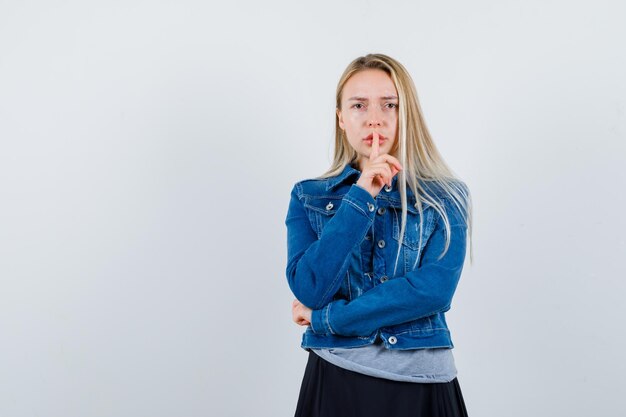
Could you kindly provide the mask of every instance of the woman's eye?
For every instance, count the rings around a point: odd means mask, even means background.
[[[360,109],[364,106],[360,103],[357,103],[352,106],[354,108]]]
[[[393,103],[388,103],[388,106],[391,106],[391,108],[397,108],[398,106],[397,104]]]

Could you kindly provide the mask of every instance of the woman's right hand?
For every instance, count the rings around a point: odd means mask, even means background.
[[[292,303],[292,318],[295,323],[301,325],[310,325],[311,321],[312,309],[309,308],[296,299]]]
[[[368,191],[374,199],[385,184],[391,186],[393,177],[402,169],[403,169],[398,159],[388,154],[379,154],[379,136],[377,132],[373,132],[372,147],[367,167],[363,169],[359,179],[356,184]]]

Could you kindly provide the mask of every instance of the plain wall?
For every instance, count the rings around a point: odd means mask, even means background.
[[[299,346],[302,329],[291,321],[291,295],[286,280],[286,212],[294,182],[321,174],[331,163],[334,120],[334,89],[343,70],[353,58],[373,51],[388,54],[403,63],[413,76],[429,128],[447,163],[469,185],[474,198],[473,263],[467,261],[449,316],[459,381],[471,416],[625,416],[624,389],[625,244],[626,78],[624,3],[617,1],[364,1],[326,2],[56,1],[0,1],[0,415],[8,417],[157,416],[293,416],[307,355]]]

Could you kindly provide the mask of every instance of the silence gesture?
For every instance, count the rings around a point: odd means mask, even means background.
[[[379,154],[379,136],[377,132],[373,132],[372,147],[367,165],[363,169],[357,184],[366,190],[375,198],[385,184],[391,186],[393,177],[402,169],[400,162],[394,157],[388,154]]]

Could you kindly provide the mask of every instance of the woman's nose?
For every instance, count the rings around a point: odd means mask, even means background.
[[[378,110],[372,107],[371,106],[370,109],[368,116],[368,127],[378,127],[382,126],[382,116]]]

